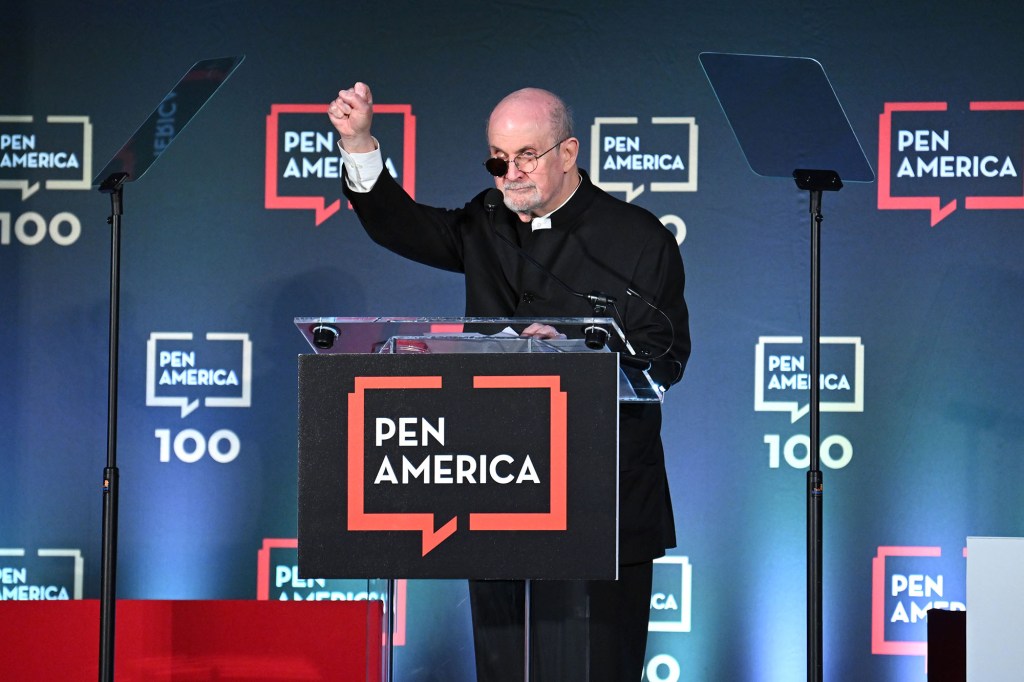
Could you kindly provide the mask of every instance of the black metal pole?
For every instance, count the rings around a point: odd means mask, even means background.
[[[820,283],[821,224],[823,219],[821,211],[822,191],[838,191],[843,185],[836,171],[796,169],[793,174],[797,187],[810,193],[811,234],[810,351],[809,443],[808,447],[810,463],[807,480],[807,682],[821,682],[823,675],[822,560],[822,533],[823,481],[820,465]]]
[[[114,678],[114,660],[116,593],[117,521],[119,476],[116,464],[119,325],[119,299],[121,220],[123,209],[123,185],[129,176],[125,173],[114,173],[100,185],[100,191],[111,195],[111,215],[107,222],[111,225],[110,304],[108,378],[107,461],[103,473],[102,540],[101,567],[100,628],[99,677],[100,682],[112,682]]]
[[[809,448],[810,464],[807,476],[807,618],[808,657],[807,668],[809,682],[821,682],[823,674],[822,656],[823,642],[822,603],[822,503],[823,484],[820,466],[820,298],[820,231],[822,219],[821,208],[822,191],[818,189],[810,191],[811,235],[811,276],[810,351]]]
[[[821,619],[821,513],[823,485],[821,477],[821,462],[818,451],[821,443],[820,427],[821,349],[821,196],[822,190],[837,191],[844,187],[837,171],[796,169],[792,174],[799,188],[809,190],[811,201],[811,330],[810,397],[810,441],[807,446],[810,464],[807,476],[807,682],[822,682]]]

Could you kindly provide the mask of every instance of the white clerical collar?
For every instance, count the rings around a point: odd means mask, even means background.
[[[531,224],[532,231],[535,231],[547,229],[551,229],[552,225],[549,213],[548,216],[538,217],[532,219]]]
[[[536,217],[532,219],[531,224],[532,231],[536,231],[546,229],[552,229],[551,215],[568,203],[582,184],[582,176],[578,174],[578,181],[577,186],[566,200],[552,211],[545,215],[540,217]]]

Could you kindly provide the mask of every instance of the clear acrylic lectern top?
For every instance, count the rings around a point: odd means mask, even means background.
[[[584,318],[438,318],[416,317],[296,317],[293,322],[316,353],[433,353],[610,352],[606,345],[592,349],[582,338],[540,339],[520,336],[515,330],[535,322],[550,325],[560,330],[601,328],[621,339],[626,339],[613,318],[592,317]],[[620,362],[619,385],[619,402],[661,402],[665,393],[651,378],[646,369],[631,366]]]

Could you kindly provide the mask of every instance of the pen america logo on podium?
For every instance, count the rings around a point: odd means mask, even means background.
[[[564,531],[566,527],[566,393],[560,390],[558,376],[473,376],[473,389],[539,389],[549,392],[549,417],[547,484],[543,484],[528,450],[492,454],[453,452],[446,447],[446,418],[441,416],[432,421],[425,417],[373,417],[374,432],[368,440],[364,432],[367,392],[375,390],[442,389],[442,376],[416,377],[356,377],[355,392],[349,394],[348,530],[409,530],[423,533],[422,554],[426,555],[458,530],[458,519],[454,516],[435,531],[436,519],[434,513],[398,512],[367,512],[367,484],[389,496],[395,486],[459,486],[496,484],[547,488],[547,511],[502,511],[469,513],[469,530],[547,530]],[[366,471],[366,463],[379,461],[375,474]],[[375,454],[367,446],[367,440],[373,443]],[[422,457],[405,453],[419,452]]]
[[[337,145],[338,137],[327,117],[328,104],[273,104],[266,125],[265,186],[265,209],[313,210],[317,227],[341,209],[342,159]],[[415,169],[416,119],[409,104],[374,104],[374,136],[380,141],[385,168],[403,187],[411,197],[415,197]]]
[[[327,390],[332,399],[314,397],[321,391],[305,383],[300,359],[300,570],[305,571],[303,540],[311,537],[337,548],[349,562],[364,551],[390,553],[389,562],[423,567],[430,575],[457,574],[466,561],[495,570],[509,570],[503,550],[539,570],[550,559],[551,543],[567,542],[581,553],[603,533],[607,557],[614,557],[617,373],[614,356],[604,357],[604,406],[592,407],[595,396],[549,357],[541,370],[519,366],[545,354],[434,355],[344,356],[346,368],[359,361],[378,364],[376,371],[358,371]],[[308,356],[309,364],[330,362],[343,356]],[[567,367],[574,364],[568,356],[589,354],[558,354]],[[307,577],[343,577],[325,573],[303,574]],[[370,575],[383,575],[357,559]],[[587,425],[587,413],[604,423]]]

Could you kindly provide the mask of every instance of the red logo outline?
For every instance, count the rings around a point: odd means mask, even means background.
[[[1024,209],[1024,185],[1022,185],[1022,195],[1018,197],[1004,196],[965,196],[964,204],[966,209]],[[1024,101],[972,101],[969,105],[971,111],[1024,111]]]
[[[883,112],[879,117],[878,150],[878,208],[882,210],[926,210],[930,212],[930,225],[934,227],[957,209],[957,199],[952,200],[943,207],[940,196],[893,196],[891,188],[892,167],[892,112],[948,111],[948,102],[885,102]],[[1024,209],[1024,184],[1021,196],[964,196],[964,209]],[[1024,111],[1024,101],[970,101],[969,106],[970,111]]]
[[[885,640],[885,579],[886,561],[888,557],[941,557],[942,553],[941,547],[933,546],[879,546],[876,556],[872,558],[871,646],[872,654],[886,655],[927,656],[927,641],[893,641]],[[966,546],[962,552],[966,559],[967,553]]]
[[[872,584],[871,629],[872,654],[893,655],[918,655],[925,656],[927,652],[927,641],[885,641],[885,617],[884,613],[885,591],[885,564],[888,557],[906,556],[917,557],[941,557],[941,547],[931,546],[880,546],[876,555],[872,560]]]
[[[431,513],[366,513],[365,508],[365,394],[366,390],[441,389],[442,376],[375,376],[371,377],[355,377],[354,391],[348,395],[348,495],[347,501],[348,529],[352,531],[416,531],[422,533],[422,556],[428,554],[457,530],[458,520],[455,516],[435,531],[435,515]],[[531,530],[536,531],[567,529],[567,394],[560,390],[560,376],[533,376],[474,376],[473,388],[547,388],[550,393],[550,450],[551,474],[549,511],[538,513],[470,513],[469,531]]]
[[[322,114],[326,116],[329,104],[272,104],[266,123],[265,190],[265,209],[298,209],[315,210],[315,224],[319,226],[340,209],[341,199],[327,204],[323,196],[313,195],[280,196],[278,192],[278,158],[279,118],[281,114]],[[372,111],[376,114],[403,114],[403,170],[401,184],[410,197],[415,197],[415,157],[416,119],[409,104],[375,104]]]

